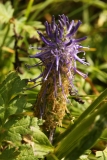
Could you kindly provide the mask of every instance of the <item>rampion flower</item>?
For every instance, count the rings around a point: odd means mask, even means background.
[[[59,17],[58,24],[56,24],[54,16],[52,17],[52,21],[50,25],[47,21],[45,22],[46,34],[48,35],[44,36],[41,32],[37,31],[42,41],[44,42],[45,46],[41,48],[38,48],[39,52],[34,55],[30,55],[30,58],[36,58],[40,59],[41,63],[34,65],[37,66],[43,64],[44,68],[43,72],[36,78],[31,81],[36,81],[40,78],[42,78],[42,84],[41,89],[38,95],[38,98],[35,105],[35,114],[39,117],[45,119],[46,128],[50,129],[56,127],[56,125],[61,125],[61,123],[67,109],[67,98],[69,94],[69,88],[73,91],[71,92],[76,92],[75,89],[73,82],[74,82],[74,77],[76,73],[80,75],[84,78],[88,76],[77,69],[76,64],[77,61],[85,65],[89,65],[89,63],[85,62],[84,58],[80,59],[78,55],[80,52],[84,52],[84,47],[79,43],[82,41],[86,39],[87,38],[86,36],[78,39],[75,38],[75,34],[81,24],[81,21],[75,22],[73,19],[70,23],[68,17],[63,14],[64,15],[59,15]]]

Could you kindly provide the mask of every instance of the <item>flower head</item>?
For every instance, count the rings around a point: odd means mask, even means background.
[[[75,34],[81,24],[81,23],[80,19],[76,24],[73,19],[70,23],[68,17],[64,16],[66,15],[62,15],[60,16],[59,17],[58,24],[55,23],[55,19],[53,15],[52,19],[52,23],[50,25],[46,20],[45,25],[46,29],[47,37],[42,34],[42,33],[38,31],[38,35],[39,34],[42,41],[44,42],[45,46],[46,47],[41,48],[37,48],[41,51],[40,52],[35,54],[36,55],[30,55],[30,58],[39,58],[42,62],[45,67],[46,73],[45,71],[45,76],[43,76],[43,81],[47,80],[48,77],[52,70],[55,70],[57,75],[61,77],[60,73],[63,67],[66,66],[69,80],[70,84],[71,84],[73,74],[77,73],[81,75],[84,79],[85,77],[86,79],[87,75],[79,71],[76,66],[76,61],[78,61],[83,64],[85,65],[89,65],[89,63],[85,62],[85,60],[83,57],[82,59],[78,57],[78,55],[84,47],[79,44],[79,43],[87,38],[86,36],[78,39],[75,39]],[[60,77],[59,79],[59,85],[60,87],[62,83]]]
[[[41,90],[39,96],[39,101],[37,102],[41,109],[40,110],[40,114],[43,115],[45,111],[46,106],[49,106],[49,95],[50,97],[52,104],[51,111],[48,112],[54,112],[54,113],[58,112],[56,108],[55,110],[55,105],[57,109],[59,104],[59,102],[63,101],[63,107],[65,103],[65,107],[66,105],[67,97],[69,93],[69,86],[73,92],[74,88],[74,83],[73,85],[74,80],[74,76],[76,73],[80,75],[84,78],[88,76],[77,69],[76,64],[77,61],[85,65],[89,65],[90,64],[86,62],[84,58],[80,59],[78,55],[80,52],[84,52],[84,47],[79,43],[82,41],[86,39],[87,38],[86,36],[78,39],[75,38],[75,35],[78,29],[81,24],[81,21],[75,22],[73,19],[70,23],[68,17],[63,14],[59,16],[58,25],[55,21],[54,15],[52,18],[52,21],[50,25],[46,20],[45,24],[46,32],[46,36],[44,36],[41,32],[37,31],[41,39],[44,43],[44,47],[37,49],[41,51],[40,52],[35,54],[36,55],[30,55],[30,58],[37,58],[41,60],[43,67],[44,65],[44,70],[42,74],[35,79],[34,78],[35,82],[38,78],[42,77],[42,85]],[[65,108],[64,112],[65,114],[66,106]],[[62,118],[65,115],[63,114]],[[54,99],[53,101],[51,100]]]

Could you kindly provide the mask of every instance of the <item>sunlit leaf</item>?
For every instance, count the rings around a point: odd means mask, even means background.
[[[7,22],[11,19],[9,18],[12,18],[14,10],[11,5],[10,1],[7,1],[5,4],[5,5],[1,3],[0,4],[0,22],[2,23]]]
[[[19,97],[16,97],[18,93],[20,93],[26,85],[26,80],[21,80],[19,76],[14,72],[10,72],[6,78],[2,83],[1,85],[0,83],[0,114],[1,112],[0,117],[3,121],[3,119],[6,120],[10,115],[20,113],[22,112],[26,104],[26,101],[24,95],[23,97],[17,96]]]

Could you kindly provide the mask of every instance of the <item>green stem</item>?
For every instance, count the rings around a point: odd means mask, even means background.
[[[34,0],[30,0],[27,7],[25,14],[25,16],[28,20],[29,15],[31,11],[31,10]]]
[[[10,23],[7,24],[7,29],[3,38],[2,43],[0,47],[0,51],[1,57],[0,55],[0,60],[2,60],[2,48],[4,45],[8,34],[10,29]]]

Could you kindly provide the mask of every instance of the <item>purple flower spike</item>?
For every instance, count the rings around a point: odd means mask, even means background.
[[[55,77],[59,76],[59,72],[61,76],[62,69],[65,65],[67,67],[68,71],[69,72],[70,72],[70,68],[72,72],[67,74],[70,76],[71,75],[72,77],[73,72],[79,73],[75,67],[76,61],[78,61],[83,64],[85,65],[89,65],[90,64],[84,61],[86,60],[82,58],[82,59],[77,56],[78,52],[79,54],[80,52],[79,48],[85,48],[78,44],[87,38],[86,36],[78,39],[74,39],[74,36],[73,36],[76,32],[81,24],[81,21],[75,22],[73,19],[70,23],[68,17],[63,14],[64,15],[59,15],[59,17],[58,24],[56,24],[54,15],[52,18],[52,22],[50,25],[46,20],[45,25],[46,31],[48,38],[48,40],[41,32],[37,31],[40,36],[41,40],[44,42],[45,46],[46,47],[41,48],[40,52],[34,55],[28,56],[31,58],[39,58],[43,63],[45,65],[45,69],[49,71],[46,73],[48,74],[43,77],[43,81],[45,80],[46,82],[47,78],[47,75],[49,76],[53,70],[56,70],[56,75]],[[85,78],[87,76],[82,76],[82,72],[80,75]],[[68,77],[68,79],[73,80],[72,78]],[[50,66],[48,69],[47,66]],[[55,79],[54,76],[53,79]],[[56,84],[57,83],[53,84],[56,85]],[[74,67],[74,72],[73,70]],[[61,83],[60,81],[59,84]],[[72,84],[71,82],[70,84]]]
[[[74,35],[75,35],[78,29],[81,24],[81,21],[76,22],[73,20],[70,22],[68,17],[63,14],[64,15],[59,15],[58,24],[56,24],[54,15],[52,18],[52,21],[50,25],[46,20],[45,24],[46,32],[47,36],[43,35],[41,32],[37,31],[40,37],[44,44],[44,47],[39,49],[39,53],[29,56],[31,58],[38,58],[42,62],[43,68],[43,72],[40,76],[42,82],[42,86],[38,97],[39,97],[37,101],[36,106],[40,106],[45,113],[45,115],[48,114],[46,118],[45,116],[44,118],[50,127],[50,128],[54,128],[58,123],[58,125],[61,123],[62,119],[65,114],[67,97],[68,97],[69,93],[69,87],[72,91],[72,93],[77,93],[75,88],[74,86],[74,82],[75,74],[78,74],[84,78],[86,78],[88,74],[85,74],[78,70],[77,67],[76,63],[77,61],[84,65],[88,65],[90,64],[86,62],[84,58],[80,58],[77,54],[81,52],[85,53],[84,48],[88,48],[89,47],[84,47],[79,43],[82,41],[86,39],[87,38],[86,36],[78,39],[75,39]],[[37,115],[41,114],[43,114],[39,116],[42,117],[44,113],[42,113],[39,109],[39,114],[37,111]],[[61,101],[63,109],[60,109]],[[39,76],[35,79],[36,81],[39,77]],[[45,105],[45,109],[43,108]],[[50,123],[52,123],[51,127]],[[54,123],[52,122],[57,121]]]

